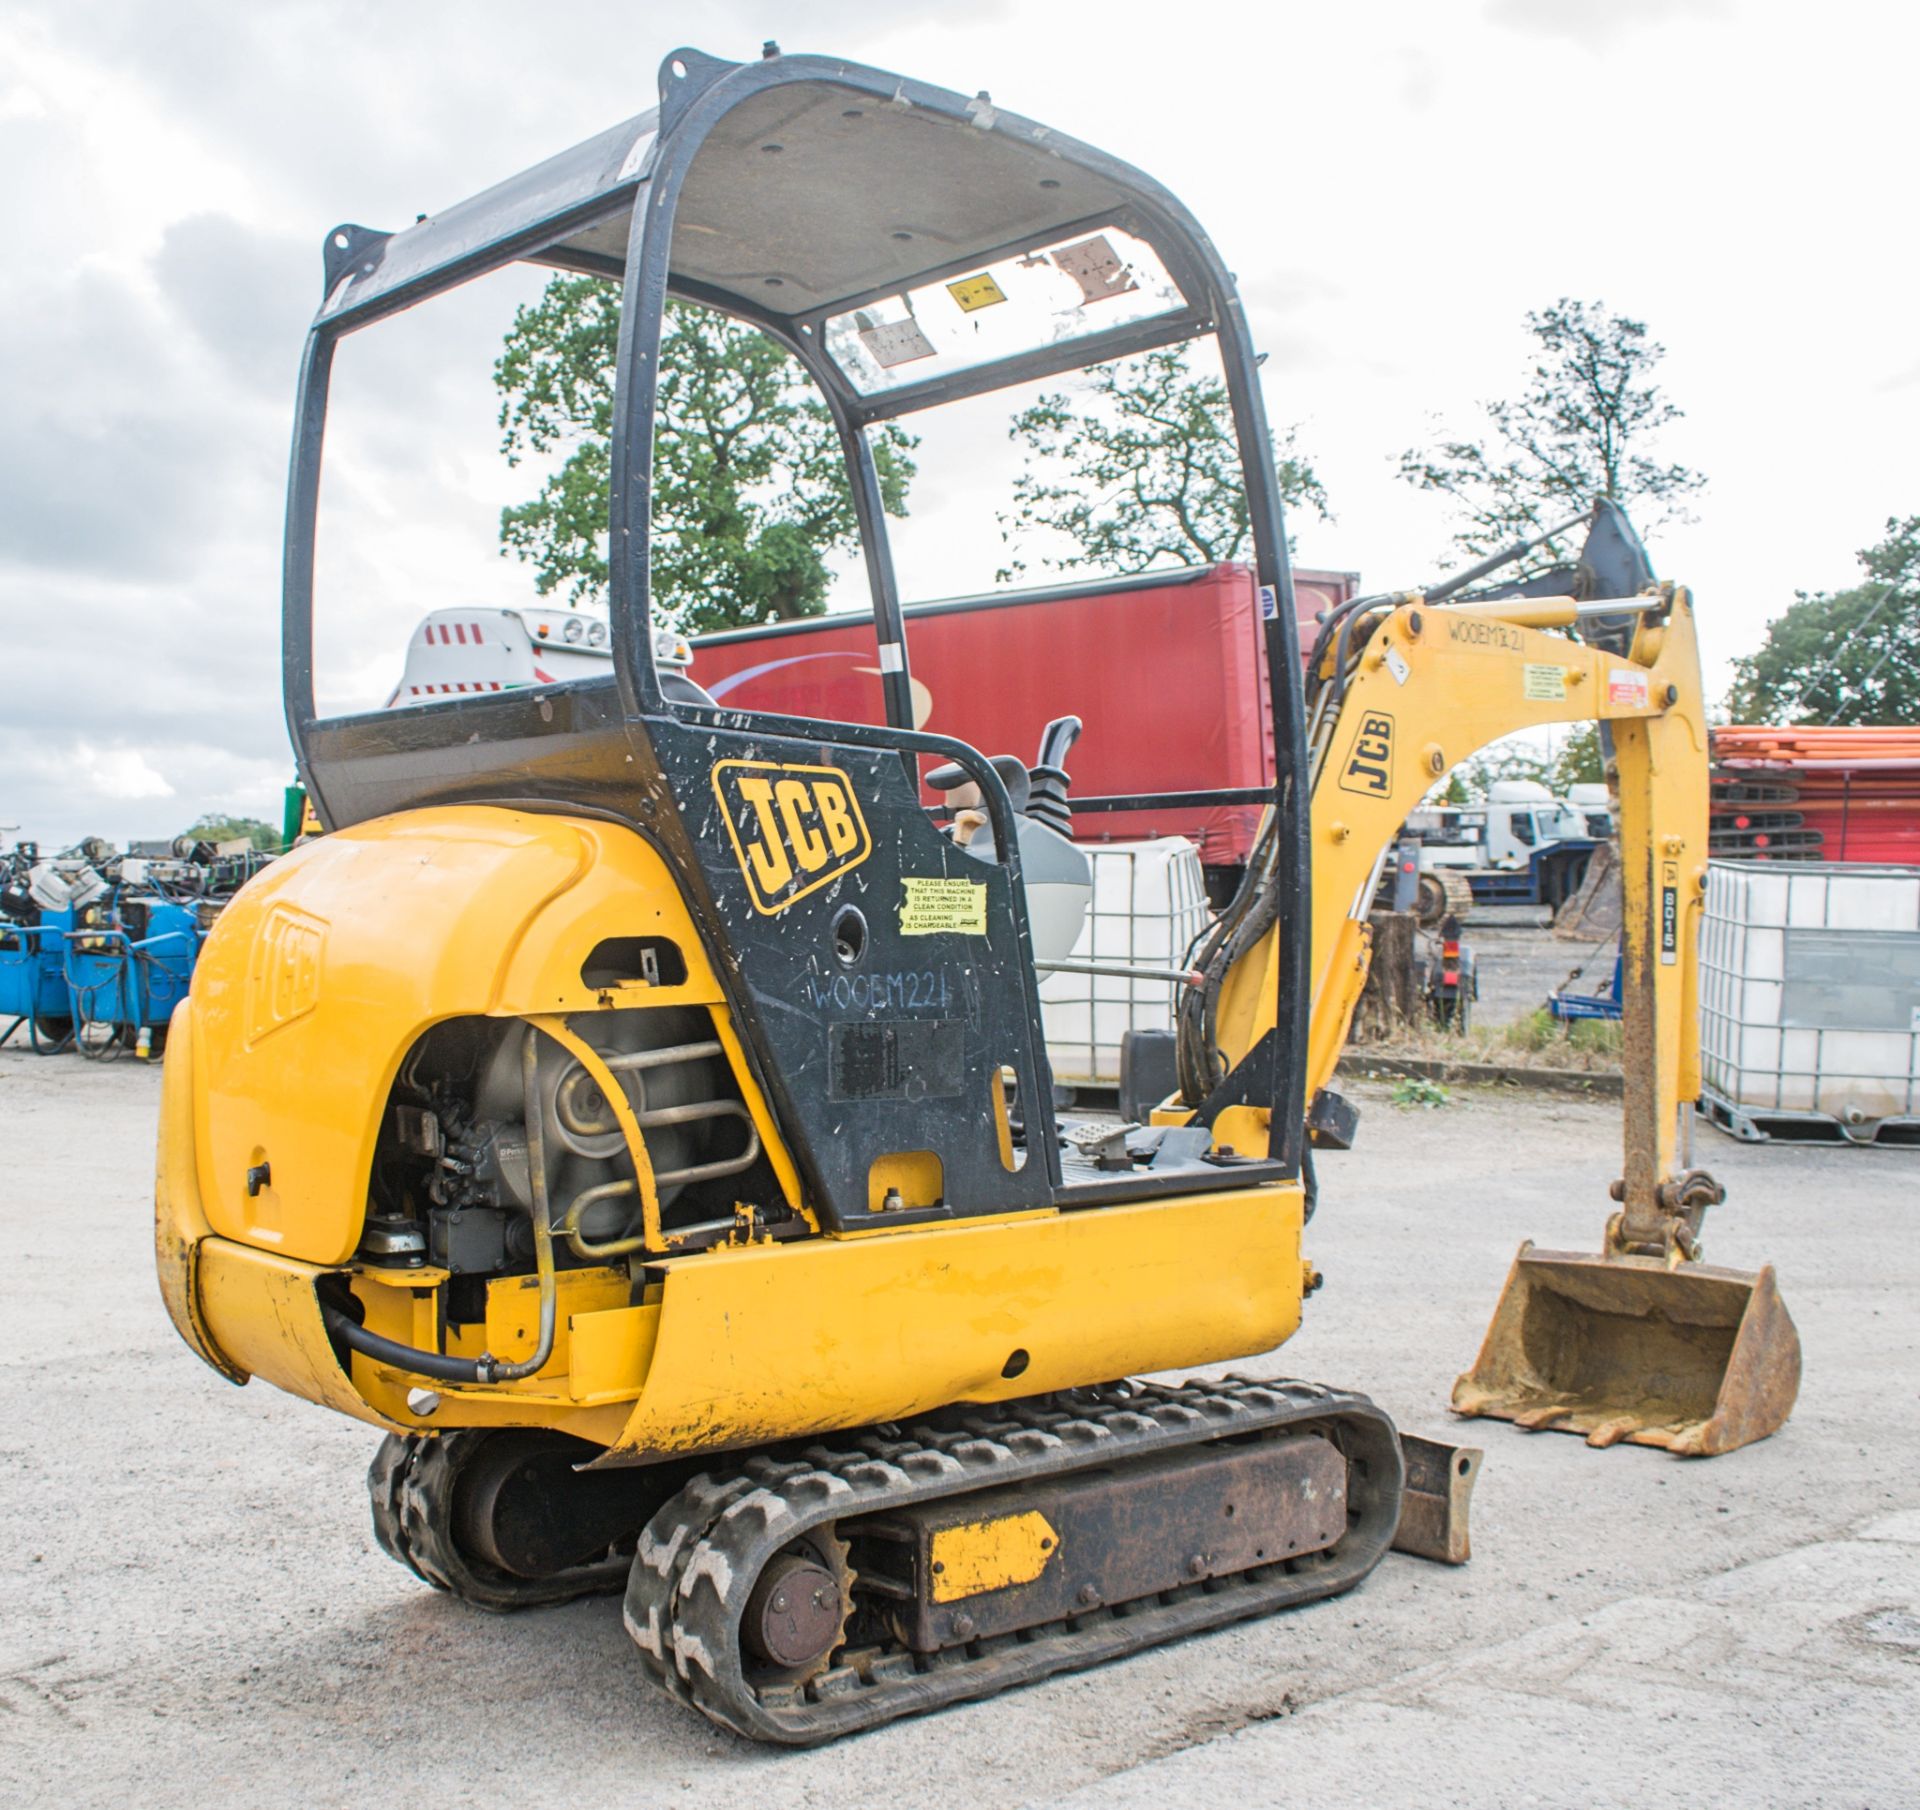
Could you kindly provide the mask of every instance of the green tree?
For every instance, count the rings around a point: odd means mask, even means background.
[[[1592,722],[1573,726],[1552,761],[1548,782],[1555,794],[1564,797],[1574,784],[1603,784],[1606,778],[1598,726]]]
[[[276,852],[283,846],[280,828],[257,819],[209,813],[196,820],[183,834],[197,839],[214,843],[245,839],[256,849]]]
[[[1251,546],[1249,518],[1226,386],[1219,377],[1195,373],[1185,345],[1151,351],[1125,361],[1090,367],[1080,392],[1044,395],[1013,419],[1009,437],[1026,450],[1026,464],[1014,485],[1014,508],[998,517],[1004,542],[1015,549],[1034,530],[1052,531],[1072,542],[1071,550],[1046,556],[1045,563],[1063,568],[1090,567],[1117,574],[1134,574],[1160,563],[1211,564],[1243,557]],[[1274,446],[1282,499],[1328,516],[1326,492],[1290,434]],[[1026,572],[1028,562],[1016,551],[997,575],[1003,582]]]
[[[1920,517],[1889,518],[1883,541],[1858,553],[1866,581],[1836,593],[1800,593],[1785,614],[1769,624],[1762,647],[1734,662],[1735,677],[1725,706],[1733,722],[1753,724],[1911,724],[1920,722],[1920,661],[1913,650],[1920,645]]]
[[[1538,732],[1526,732],[1498,741],[1460,763],[1432,798],[1432,802],[1456,805],[1482,802],[1490,796],[1492,783],[1503,780],[1529,780],[1545,785],[1554,796],[1563,798],[1574,784],[1604,782],[1606,777],[1596,724],[1574,724],[1557,747],[1549,749],[1536,739]]]
[[[1647,442],[1683,415],[1656,383],[1655,370],[1665,353],[1642,323],[1610,312],[1605,306],[1564,298],[1545,310],[1528,312],[1526,326],[1534,342],[1534,365],[1518,398],[1482,404],[1488,427],[1479,437],[1442,438],[1433,447],[1402,452],[1398,476],[1420,489],[1442,495],[1453,504],[1456,523],[1452,554],[1475,560],[1581,513],[1600,495],[1621,503],[1644,535],[1668,522],[1688,520],[1685,501],[1706,483],[1700,472],[1651,456]],[[1580,542],[1572,537],[1540,548],[1532,564],[1547,566],[1574,556]]]
[[[704,307],[670,301],[661,339],[651,521],[652,605],[663,618],[694,632],[818,614],[825,606],[832,556],[858,544],[857,518],[836,431],[825,406],[797,361],[764,333]],[[532,456],[556,462],[536,496],[501,513],[502,550],[533,564],[541,595],[561,591],[576,604],[604,596],[608,582],[608,505],[620,288],[595,276],[564,275],[552,279],[538,302],[519,309],[495,369],[504,452],[513,466]],[[889,424],[870,435],[886,511],[904,516],[915,439]]]

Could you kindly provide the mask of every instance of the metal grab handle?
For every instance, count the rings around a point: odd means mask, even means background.
[[[1065,959],[1058,960],[1036,959],[1033,966],[1040,972],[1064,972],[1142,980],[1165,981],[1198,988],[1205,985],[1205,975],[1197,970],[1180,968],[1131,965],[1112,962],[1094,962]]]

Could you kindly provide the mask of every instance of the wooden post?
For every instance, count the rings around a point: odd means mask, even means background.
[[[1365,987],[1357,1007],[1351,1035],[1354,1041],[1386,1041],[1420,1022],[1421,1010],[1415,975],[1417,920],[1414,912],[1373,911],[1368,918],[1372,934],[1372,959]]]

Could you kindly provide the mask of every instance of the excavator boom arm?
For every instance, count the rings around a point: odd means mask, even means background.
[[[1612,724],[1619,785],[1625,944],[1626,1147],[1623,1227],[1631,1244],[1658,1244],[1670,1214],[1660,1193],[1684,1161],[1683,1113],[1699,1091],[1695,949],[1704,896],[1708,835],[1707,736],[1693,608],[1688,592],[1678,588],[1634,600],[1510,599],[1449,607],[1410,600],[1376,617],[1339,690],[1316,712],[1311,820],[1314,871],[1308,1096],[1330,1083],[1366,978],[1369,956],[1367,920],[1382,862],[1405,818],[1448,771],[1489,743],[1520,729],[1597,721]],[[1227,975],[1217,1014],[1220,1051],[1231,1065],[1273,1025],[1272,950],[1263,944]],[[1627,614],[1641,620],[1628,655],[1614,654],[1556,633],[1588,616]]]
[[[1663,586],[1631,601],[1503,598],[1436,607],[1418,596],[1386,601],[1348,625],[1316,681],[1311,730],[1313,891],[1309,1097],[1330,1082],[1369,968],[1368,916],[1385,853],[1408,814],[1447,771],[1491,741],[1522,728],[1595,721],[1611,725],[1618,792],[1623,914],[1623,1166],[1600,1254],[1520,1250],[1475,1365],[1454,1387],[1455,1411],[1582,1433],[1595,1446],[1626,1440],[1707,1456],[1765,1437],[1785,1421],[1798,1391],[1798,1338],[1768,1267],[1754,1274],[1700,1264],[1700,1218],[1723,1194],[1711,1177],[1688,1167],[1692,1103],[1699,1089],[1696,951],[1708,872],[1708,747],[1693,606],[1685,589]],[[1276,1022],[1274,930],[1226,972],[1214,1012],[1221,1058],[1236,1063]],[[1621,654],[1555,633],[1590,616],[1635,624]]]

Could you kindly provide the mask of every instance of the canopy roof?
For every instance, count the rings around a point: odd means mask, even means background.
[[[792,342],[826,350],[810,361],[865,415],[899,412],[914,398],[980,388],[1187,336],[1211,324],[1200,237],[1170,197],[1129,166],[989,103],[829,59],[797,58],[734,65],[682,51],[663,68],[661,105],[454,206],[390,235],[348,225],[329,235],[321,330],[351,328],[517,258],[615,277],[623,274],[635,202],[666,184],[673,217],[669,282],[674,291],[764,323]]]

